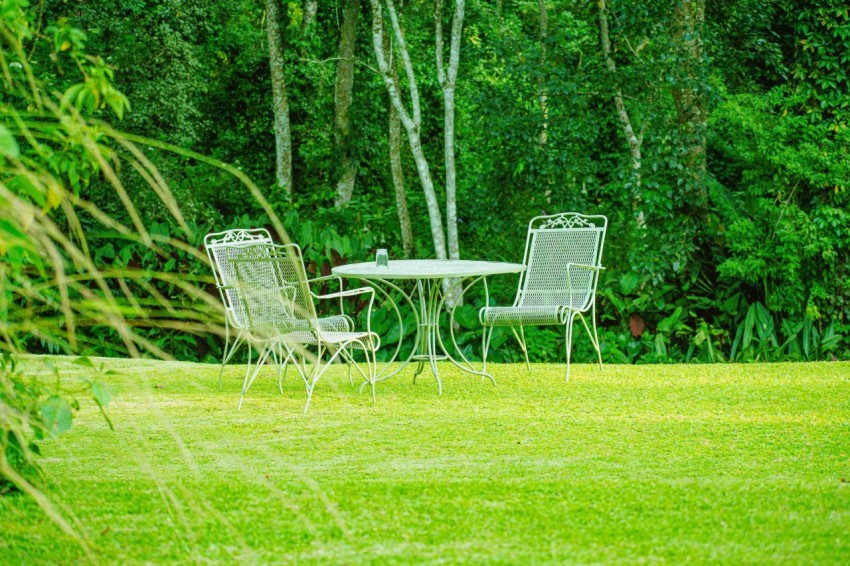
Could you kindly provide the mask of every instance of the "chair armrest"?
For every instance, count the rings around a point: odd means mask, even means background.
[[[311,293],[315,299],[339,299],[340,304],[343,316],[347,316],[344,310],[343,303],[343,298],[357,296],[365,294],[369,295],[366,319],[367,328],[367,332],[371,334],[371,315],[374,304],[375,296],[375,292],[374,288],[368,287],[363,287],[359,288],[322,295],[316,295]]]
[[[575,267],[589,270],[598,271],[605,270],[606,268],[601,266],[597,266],[585,264],[573,263],[567,263],[567,270],[571,267]]]
[[[328,275],[326,276],[322,276],[306,279],[306,281],[308,288],[315,283],[321,283],[329,281],[336,281],[339,286],[339,289],[343,289],[343,283],[341,277],[334,275]],[[345,316],[345,308],[342,295],[339,297],[339,308],[341,313]],[[319,297],[311,291],[311,295],[315,298]]]
[[[598,272],[605,269],[604,267],[585,264],[573,263],[568,263],[566,271],[566,280],[570,295],[572,298],[573,288],[571,274],[571,268],[574,267],[597,273],[591,277],[595,279],[598,278]],[[592,290],[595,297],[595,287],[596,283],[594,280]],[[583,292],[584,290],[579,291]]]
[[[336,280],[337,282],[341,282],[341,277],[333,275],[329,275],[325,276],[321,276],[312,278],[305,279],[307,283],[315,283],[332,280]]]
[[[314,298],[319,299],[329,299],[347,297],[370,293],[374,296],[374,289],[366,287],[354,289],[321,295],[313,295]]]

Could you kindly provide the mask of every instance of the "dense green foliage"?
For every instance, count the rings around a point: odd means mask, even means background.
[[[242,411],[235,411],[242,375],[241,367],[229,367],[222,390],[217,389],[218,365],[109,359],[106,366],[119,374],[111,380],[120,403],[111,408],[116,431],[109,431],[90,403],[81,408],[78,425],[64,438],[77,448],[69,453],[64,442],[46,441],[44,466],[64,504],[73,509],[99,563],[436,563],[746,563],[773,562],[843,564],[850,550],[850,492],[847,485],[848,363],[607,366],[575,365],[570,386],[564,387],[562,364],[536,364],[529,375],[523,364],[495,366],[497,387],[441,363],[445,391],[438,397],[433,379],[411,381],[412,369],[379,385],[377,404],[349,384],[342,366],[320,381],[310,414],[303,414],[304,387],[292,374],[280,394],[271,369],[254,385]],[[30,500],[0,497],[0,563],[71,563],[79,560],[80,548],[35,513]],[[52,358],[71,384],[83,369]],[[28,373],[40,367],[34,359]]]
[[[44,437],[44,421],[40,412],[42,396],[41,387],[35,382],[26,383],[14,360],[7,353],[0,361],[0,462],[3,473],[0,473],[0,495],[20,489],[7,477],[6,468],[10,468],[26,476],[32,476],[35,469],[34,456],[39,453],[39,446],[33,441]]]
[[[539,2],[479,0],[467,3],[457,96],[458,200],[462,257],[519,261],[526,223],[533,215],[568,210],[606,214],[611,221],[599,307],[605,360],[623,362],[819,359],[850,356],[850,241],[847,72],[850,43],[848,7],[839,0],[799,4],[789,0],[661,3],[639,0],[615,0],[606,4],[615,73],[609,72],[601,45],[597,3],[548,1],[546,36],[541,38]],[[334,77],[342,7],[321,2],[313,23],[303,26],[304,6],[295,0],[282,2],[287,85],[292,126],[295,200],[291,204],[273,188],[274,134],[263,4],[249,0],[222,3],[188,0],[81,1],[44,0],[32,7],[45,31],[104,55],[107,70],[130,104],[121,128],[231,162],[256,180],[293,239],[304,247],[313,269],[327,273],[332,264],[371,258],[375,247],[389,247],[396,258],[402,254],[388,159],[386,91],[375,70],[369,4],[363,1],[357,39],[351,141],[358,172],[353,202],[344,208],[334,208],[337,157],[334,153]],[[157,233],[177,234],[196,247],[205,231],[269,224],[269,218],[234,178],[195,159],[154,151],[152,155],[193,230],[188,236],[132,167],[121,173],[145,225]],[[442,179],[442,101],[434,69],[432,3],[411,1],[404,6],[405,31],[423,99],[422,139],[436,179]],[[185,274],[205,274],[205,265],[180,251],[162,257],[102,230],[91,239],[99,265],[144,263]],[[220,354],[220,342],[207,335],[155,328],[145,332],[152,343],[183,359],[212,360]],[[425,204],[406,144],[403,153],[418,256],[432,256]],[[642,135],[640,177],[637,184],[613,96],[621,91],[635,132]],[[61,54],[33,51],[34,67],[63,91],[71,80]],[[81,191],[110,214],[125,215],[123,202],[94,175]],[[536,329],[534,360],[559,360],[559,331]],[[705,6],[705,20],[689,29],[683,14],[688,5]],[[120,353],[106,332],[92,343],[89,353]],[[497,300],[511,300],[511,281],[495,282]],[[509,339],[493,355],[516,360],[517,351]],[[579,361],[591,353],[578,342]],[[45,348],[32,338],[28,350]],[[173,298],[173,285],[158,290]]]

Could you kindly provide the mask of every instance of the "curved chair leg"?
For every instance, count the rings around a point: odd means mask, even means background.
[[[363,350],[367,367],[365,374],[359,364],[351,357],[349,363],[349,376],[351,371],[351,366],[354,366],[365,380],[361,385],[359,392],[362,393],[363,389],[368,382],[371,387],[372,402],[376,402],[377,363],[376,357],[376,353],[370,341],[368,349],[365,342],[359,342]],[[347,345],[342,351],[347,352]]]
[[[566,375],[565,382],[569,382],[570,372],[571,346],[572,340],[574,318],[576,314],[574,311],[570,311],[567,317],[566,324],[566,359],[567,363],[566,368]]]
[[[333,351],[329,360],[323,364],[322,359],[325,350],[320,343],[314,367],[308,382],[307,393],[307,400],[304,411],[306,413],[309,408],[315,386],[320,378],[325,372],[342,353],[346,351],[347,345],[340,346]],[[373,403],[375,400],[375,364],[370,360],[368,351],[364,346],[368,368],[368,380],[372,386],[372,391]]]
[[[245,382],[247,382],[248,377],[251,371],[252,361],[252,357],[253,349],[250,342],[248,342],[248,359],[246,367]],[[258,352],[259,357],[260,352]]]
[[[353,386],[352,368],[356,369],[360,375],[364,380],[359,389],[359,393],[362,393],[364,387],[371,382],[372,379],[368,373],[368,360],[369,362],[368,353],[366,358],[367,364],[367,372],[363,371],[358,363],[354,358],[352,353],[346,344],[346,346],[339,349],[339,359],[345,361],[348,367],[349,384]]]
[[[225,346],[224,344],[222,363],[221,363],[219,380],[218,384],[218,388],[220,391],[222,384],[223,378],[223,374],[225,366],[230,357],[228,354],[228,350],[230,339],[229,323],[225,318]]]
[[[360,394],[368,383],[371,387],[371,390],[373,403],[376,402],[377,365],[376,353],[371,342],[368,349],[365,343],[361,343],[363,347],[367,367],[365,373],[353,359],[349,362],[351,366],[355,367],[364,379],[359,389]]]
[[[307,399],[304,411],[306,414],[308,411],[315,383],[308,385],[307,392]]]
[[[220,372],[218,384],[218,388],[220,391],[222,386],[223,380],[223,376],[225,365],[223,362],[220,367]]]
[[[307,390],[307,401],[305,405],[304,412],[308,412],[313,393],[316,385],[318,381],[328,368],[332,365],[334,361],[343,349],[343,348],[338,349],[333,353],[331,358],[325,363],[321,362],[324,349],[320,345],[314,368],[309,379]],[[372,386],[373,402],[375,397],[374,383],[374,379],[370,379]],[[367,355],[367,364],[368,362],[368,353]],[[370,369],[370,374],[373,373]]]
[[[371,384],[372,398],[373,403],[376,403],[376,354],[374,348],[371,348],[372,345],[370,340],[370,349],[364,351],[367,363],[367,370],[369,374],[369,380]],[[370,352],[371,354],[371,361],[370,358]]]
[[[307,381],[307,401],[305,405],[304,412],[308,411],[314,389],[316,384],[324,371],[322,364],[323,348],[321,342],[319,342],[316,358],[309,378]],[[330,360],[329,364],[334,360]]]
[[[277,369],[278,379],[278,384],[281,395],[283,392],[282,388],[281,375],[281,371],[282,359],[279,350],[276,346],[271,346],[270,349],[271,350],[270,355]]]
[[[487,359],[491,337],[493,332],[493,326],[483,328],[485,329],[482,338],[482,372],[486,372]]]
[[[292,358],[292,353],[285,348],[282,343],[275,346],[275,360],[277,364],[278,372],[278,384],[281,394],[283,394],[283,382],[285,381],[290,362]]]
[[[218,388],[221,389],[224,370],[227,364],[233,356],[238,348],[244,340],[243,334],[240,332],[234,339],[233,343],[230,345],[230,331],[229,324],[226,323],[226,331],[225,338],[226,338],[220,370]]]
[[[319,355],[313,365],[313,370],[310,375],[306,380],[307,384],[307,403],[304,407],[305,414],[310,407],[310,402],[313,398],[313,391],[316,387],[316,382],[319,381],[319,369],[322,364],[322,359]]]
[[[352,360],[349,354],[347,357],[345,352],[342,352],[343,355],[339,356],[337,363],[341,364],[345,363],[347,366],[349,383],[352,387],[354,385],[352,376],[351,367]],[[332,356],[336,356],[336,348],[331,348],[329,345],[328,350]],[[349,329],[351,326],[349,324]]]
[[[518,336],[515,329],[512,325],[511,329],[515,337],[519,343],[523,352],[527,368],[527,371],[531,371],[528,354],[527,348],[527,344],[525,340],[524,331],[524,326],[521,324],[519,325],[520,331]]]
[[[277,368],[277,384],[279,389],[282,394],[283,392],[283,382],[286,381],[286,374],[289,370],[289,358],[292,357],[292,354],[286,351],[282,344],[278,346],[280,349],[280,355],[283,359],[282,367]]]
[[[591,340],[593,346],[596,351],[601,372],[602,368],[601,352],[599,344],[598,339],[596,335],[595,318],[593,321],[593,330],[592,332],[584,317],[581,313],[577,313],[581,320]]]
[[[247,391],[253,383],[273,349],[273,347],[265,347],[261,354],[258,357],[256,366],[252,372],[246,372],[246,376],[244,381],[238,406],[238,410],[240,410],[246,393]],[[250,373],[250,379],[248,378]]]
[[[298,347],[297,347],[290,350],[290,354],[292,361],[292,366],[293,364],[305,384],[306,389],[309,391],[309,378],[306,371],[306,361],[303,350],[299,352]],[[300,359],[298,358],[300,353]]]
[[[600,373],[603,369],[601,354],[601,348],[597,332],[597,327],[595,313],[595,302],[593,303],[591,313],[593,330],[594,340],[594,344],[596,348],[599,363]]]

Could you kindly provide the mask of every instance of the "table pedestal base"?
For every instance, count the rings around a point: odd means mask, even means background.
[[[395,260],[382,267],[371,263],[352,264],[333,268],[334,275],[364,280],[380,292],[392,305],[400,324],[398,345],[383,370],[376,377],[377,382],[399,373],[412,361],[418,362],[413,381],[424,371],[427,364],[437,383],[438,393],[442,394],[442,385],[437,365],[438,361],[447,360],[463,371],[489,379],[495,386],[495,380],[483,364],[480,370],[475,368],[457,345],[454,327],[454,305],[447,310],[451,345],[454,349],[457,357],[453,357],[446,346],[440,331],[440,315],[447,300],[458,290],[457,296],[462,297],[470,287],[479,281],[483,281],[485,292],[485,304],[489,304],[489,293],[486,276],[502,274],[519,273],[525,270],[524,264],[460,260]],[[411,308],[416,319],[417,338],[413,350],[399,367],[393,367],[399,356],[404,335],[403,320],[396,302],[387,289],[399,294]],[[408,293],[391,280],[404,280],[415,281],[417,291]],[[445,281],[450,281],[445,293],[441,291]],[[482,335],[482,348],[486,335]]]

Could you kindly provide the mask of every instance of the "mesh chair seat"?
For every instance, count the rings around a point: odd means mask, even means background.
[[[353,349],[364,349],[364,343],[368,348],[371,343],[373,349],[377,349],[380,343],[380,339],[376,333],[372,332],[330,332],[320,331],[317,337],[317,333],[309,331],[296,331],[278,335],[273,339],[282,343],[289,344],[319,345],[319,343],[333,345],[345,345],[346,348]]]
[[[540,307],[521,307],[484,307],[480,313],[480,323],[486,327],[528,325],[557,325],[564,324],[563,311],[569,307],[544,306]]]
[[[323,334],[348,333],[352,331],[350,318],[343,315],[336,315],[327,317],[319,318],[312,322],[307,320],[289,317],[280,317],[271,321],[259,322],[251,327],[250,332],[256,339],[264,340],[284,335],[292,334],[293,338],[312,335],[316,323]]]
[[[351,319],[349,317],[340,315],[324,317],[318,319],[320,329],[327,332],[350,332],[352,329]]]

